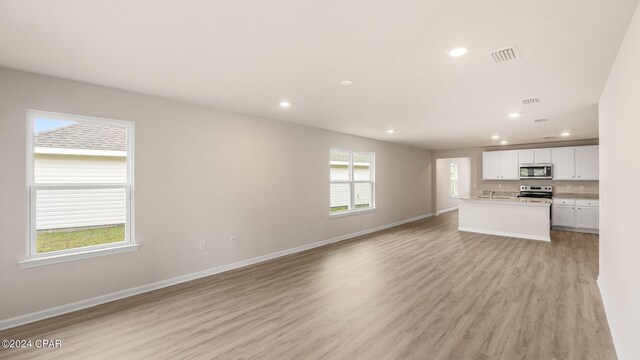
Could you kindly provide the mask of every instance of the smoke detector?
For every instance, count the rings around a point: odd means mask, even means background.
[[[489,52],[496,63],[500,63],[508,61],[514,60],[520,57],[517,50],[515,46],[511,46],[513,47],[509,47],[496,50]]]
[[[539,119],[534,119],[533,122],[536,123],[540,123],[547,122],[550,120],[547,118],[537,118]]]
[[[525,99],[521,100],[522,105],[529,105],[536,104],[541,102],[540,98],[528,98],[530,99]]]

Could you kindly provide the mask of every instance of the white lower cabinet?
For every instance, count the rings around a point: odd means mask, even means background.
[[[599,204],[598,200],[582,199],[577,200],[571,199],[554,199],[552,209],[552,226],[567,228],[583,229],[588,230],[599,230]]]
[[[576,207],[575,226],[578,228],[590,229],[595,230],[599,229],[599,207],[597,203],[589,200],[576,200]]]
[[[570,205],[553,205],[552,212],[552,226],[575,227],[575,207]]]

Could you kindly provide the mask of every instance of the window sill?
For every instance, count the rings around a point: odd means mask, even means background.
[[[337,218],[347,216],[355,215],[359,214],[372,212],[376,211],[376,208],[368,208],[366,209],[349,211],[345,212],[333,213],[328,216],[331,218]]]
[[[48,265],[96,257],[114,254],[136,251],[139,248],[140,244],[128,244],[120,246],[100,249],[91,250],[67,254],[54,255],[50,256],[29,258],[18,262],[19,266],[22,268],[28,268]]]

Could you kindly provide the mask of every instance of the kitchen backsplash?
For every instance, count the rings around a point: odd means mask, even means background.
[[[566,192],[568,193],[555,192],[554,197],[558,198],[581,199],[599,199],[599,193],[574,193]],[[502,191],[490,190],[486,189],[483,191],[494,191],[494,196],[516,197],[519,193],[519,191]],[[482,193],[481,190],[478,195]]]
[[[503,196],[510,196],[509,193],[518,194],[520,185],[541,186],[553,186],[554,196],[564,196],[577,198],[581,197],[590,198],[597,197],[599,193],[599,181],[556,181],[524,180],[522,181],[482,181],[475,187],[472,186],[472,193],[477,195],[482,193],[483,190],[488,191],[495,191],[496,194],[503,193]]]

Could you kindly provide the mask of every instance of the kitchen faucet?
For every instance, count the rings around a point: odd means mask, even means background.
[[[483,190],[482,192],[482,196],[485,197],[488,192],[489,197],[490,201],[491,199],[492,201],[495,194],[495,191],[489,191]]]

